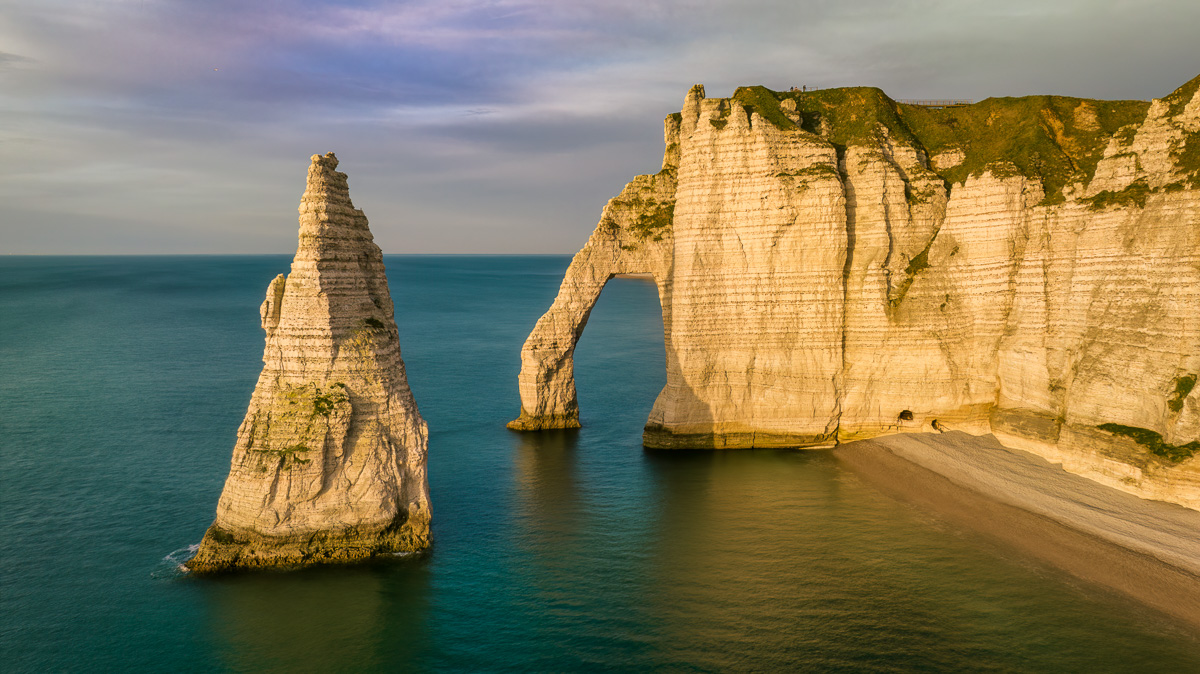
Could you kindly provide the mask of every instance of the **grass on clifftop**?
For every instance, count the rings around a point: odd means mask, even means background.
[[[917,139],[901,121],[895,104],[882,90],[872,87],[846,87],[808,92],[787,92],[780,95],[796,100],[798,110],[802,116],[802,127],[811,133],[822,134],[823,130],[828,133],[827,139],[837,146],[872,145],[877,142],[879,124],[883,125],[899,141],[917,145]]]
[[[732,98],[759,115],[778,129],[789,129],[796,128],[796,124],[789,119],[780,107],[780,98],[778,94],[762,86],[753,86],[736,88]]]
[[[1195,95],[1200,86],[1200,75],[1198,75],[1162,99],[1169,105],[1168,116],[1178,116]]]
[[[739,87],[731,98],[782,130],[797,129],[779,105],[788,98],[796,102],[803,130],[823,136],[841,150],[849,146],[878,144],[882,126],[896,142],[924,149],[929,159],[947,150],[961,150],[965,158],[959,165],[936,171],[949,184],[958,184],[989,169],[996,175],[1020,175],[1041,181],[1045,194],[1042,204],[1051,205],[1064,202],[1063,188],[1077,181],[1090,182],[1109,140],[1115,136],[1122,145],[1128,145],[1149,110],[1150,102],[1133,100],[1108,101],[1048,95],[992,98],[967,106],[936,109],[897,103],[876,87],[847,87],[801,92],[776,92],[761,86]],[[1193,133],[1171,153],[1179,169],[1189,176],[1180,183],[1166,189],[1200,188],[1200,134]],[[1164,98],[1171,116],[1179,114],[1200,88],[1199,75]],[[1129,192],[1094,197],[1090,204],[1097,209],[1124,203],[1144,204],[1146,195],[1136,186]],[[727,104],[720,119],[712,120],[717,127],[726,124]]]
[[[1055,96],[1033,96],[1018,98],[990,98],[969,106],[929,110],[918,106],[897,104],[901,119],[931,157],[947,150],[958,149],[964,152],[964,161],[959,165],[938,172],[949,183],[959,183],[992,167],[994,173],[1007,163],[1016,174],[1041,180],[1045,194],[1044,204],[1062,203],[1062,187],[1077,180],[1090,181],[1111,137],[1124,127],[1138,124],[1144,119],[1150,104],[1145,101],[1104,101]]]
[[[937,172],[948,184],[960,183],[989,169],[1000,175],[1018,174],[1043,181],[1047,204],[1063,202],[1062,188],[1076,180],[1090,181],[1109,139],[1120,131],[1128,143],[1132,130],[1143,121],[1151,103],[1144,101],[1105,101],[1056,96],[1034,96],[1015,98],[990,98],[969,106],[935,109],[897,103],[876,87],[850,87],[801,92],[775,92],[760,86],[738,88],[732,97],[780,129],[796,128],[778,104],[785,99],[795,99],[804,131],[824,136],[836,146],[871,145],[878,143],[881,125],[896,142],[925,149],[928,158],[955,148],[965,153],[963,163]],[[1200,86],[1199,77],[1173,93],[1169,99],[1189,100],[1188,87]]]

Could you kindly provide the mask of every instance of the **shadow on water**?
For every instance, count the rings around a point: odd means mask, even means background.
[[[818,645],[827,648],[846,636],[844,623],[831,630],[829,617],[838,614],[852,593],[840,584],[854,574],[838,572],[848,556],[838,526],[830,520],[831,504],[843,499],[835,465],[821,453],[766,450],[706,451],[645,451],[645,462],[659,490],[652,516],[656,524],[653,593],[648,599],[654,623],[662,626],[663,663],[690,660],[705,669],[765,669],[814,664],[812,649]]]
[[[207,585],[205,595],[217,659],[229,670],[243,672],[321,672],[380,669],[391,663],[413,663],[425,656],[430,585],[429,558],[370,563],[350,568],[317,568],[294,571],[247,573],[192,580]]]
[[[574,429],[519,434],[514,443],[514,542],[523,559],[512,581],[524,589],[514,609],[525,620],[529,646],[514,660],[535,671],[572,670],[611,666],[615,662],[628,661],[637,647],[637,631],[644,628],[641,606],[645,590],[636,542],[623,522],[622,504],[613,500],[592,476],[606,465],[597,448],[580,446],[584,431]]]
[[[576,467],[579,429],[564,429],[530,433],[513,433],[514,447],[514,479],[516,488],[518,516],[520,524],[528,536],[548,538],[559,542],[571,539],[577,531],[581,516],[580,489]]]

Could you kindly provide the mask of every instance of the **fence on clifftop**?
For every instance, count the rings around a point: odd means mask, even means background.
[[[973,101],[968,99],[946,99],[942,100],[930,99],[919,99],[915,100],[907,99],[900,99],[895,102],[903,104],[918,106],[927,108],[936,109],[967,106],[973,104]]]

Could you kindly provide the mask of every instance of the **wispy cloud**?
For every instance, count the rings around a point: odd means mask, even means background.
[[[661,150],[661,117],[677,109],[690,83],[703,82],[715,96],[742,84],[876,85],[904,97],[970,97],[1052,93],[1115,98],[1160,96],[1196,74],[1191,27],[1200,23],[1200,6],[1193,2],[912,0],[812,1],[727,0],[411,0],[406,2],[234,0],[9,0],[0,20],[0,143],[7,160],[0,168],[0,200],[39,223],[40,239],[10,217],[0,224],[3,250],[50,252],[83,240],[83,250],[100,250],[103,236],[72,237],[70,233],[118,222],[153,223],[154,247],[176,239],[180,250],[287,250],[293,239],[295,201],[308,154],[337,150],[385,249],[569,252],[582,243],[605,201],[635,172],[656,170]],[[121,235],[119,248],[137,239]]]
[[[32,63],[33,60],[23,56],[4,52],[0,52],[0,69],[19,66],[20,65]]]

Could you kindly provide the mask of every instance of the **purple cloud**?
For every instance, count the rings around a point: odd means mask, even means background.
[[[999,5],[981,0],[719,1],[418,0],[407,2],[306,2],[210,0],[10,0],[0,20],[0,140],[9,160],[0,170],[0,199],[55,235],[37,240],[11,218],[0,224],[3,252],[51,252],[86,239],[75,252],[104,251],[94,223],[139,222],[153,228],[157,249],[176,239],[180,251],[282,251],[292,245],[296,184],[310,153],[335,150],[350,173],[356,201],[367,208],[382,243],[399,251],[572,251],[584,240],[604,202],[634,173],[657,170],[662,117],[678,108],[684,93],[696,81],[718,96],[740,85],[877,85],[897,97],[964,97],[1050,93],[1113,98],[1160,97],[1196,74],[1190,28],[1200,22],[1200,6],[1193,2],[1010,1]],[[125,250],[135,238],[124,234],[109,252]]]

